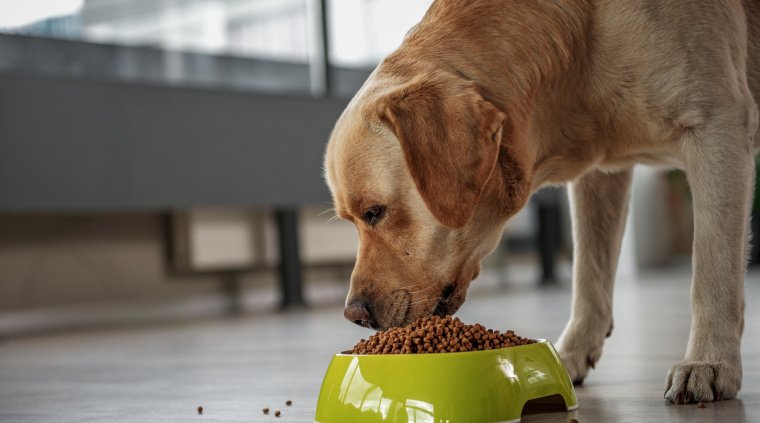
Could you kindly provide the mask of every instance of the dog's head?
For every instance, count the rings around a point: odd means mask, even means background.
[[[505,220],[525,204],[529,189],[523,158],[509,144],[511,128],[507,115],[482,97],[475,84],[453,75],[438,73],[404,83],[369,82],[351,103],[337,122],[326,151],[325,172],[338,215],[356,224],[360,244],[344,314],[351,321],[378,329],[406,324],[422,316],[453,314],[464,301],[469,284],[480,272],[480,260],[496,248]]]

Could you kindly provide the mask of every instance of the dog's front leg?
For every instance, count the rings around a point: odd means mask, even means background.
[[[631,169],[615,173],[589,172],[569,186],[572,212],[574,250],[572,311],[570,319],[557,344],[558,350],[574,383],[580,383],[601,356],[604,340],[611,332],[613,323],[612,308],[613,283],[627,214],[632,173]]]
[[[694,231],[692,292],[692,318],[690,335],[684,360],[673,367],[667,377],[665,397],[674,404],[734,398],[741,386],[741,365],[740,342],[743,329],[743,289],[750,203],[750,193],[754,178],[754,163],[750,143],[736,138],[736,134],[744,131],[732,131],[742,125],[731,127],[726,126],[712,134],[699,133],[687,138],[685,142],[688,176],[692,192],[695,227]]]

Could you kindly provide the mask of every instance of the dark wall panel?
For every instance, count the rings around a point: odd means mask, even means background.
[[[200,205],[267,206],[325,202],[330,199],[321,172],[323,150],[332,126],[346,104],[345,100],[248,94],[219,91],[54,78],[0,73],[0,211],[87,211],[168,209]]]

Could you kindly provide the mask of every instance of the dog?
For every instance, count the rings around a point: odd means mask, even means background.
[[[687,2],[668,0],[559,0],[535,2],[516,0],[437,0],[396,50],[379,64],[339,117],[325,150],[325,176],[338,215],[356,224],[360,242],[344,313],[351,322],[378,329],[406,324],[422,316],[452,314],[463,304],[470,282],[479,275],[481,259],[494,250],[506,221],[526,204],[531,194],[543,186],[569,183],[574,245],[572,314],[556,346],[573,381],[580,383],[601,356],[603,343],[613,328],[612,301],[613,283],[626,217],[634,164],[685,169],[693,195],[694,228],[691,332],[685,357],[667,373],[665,398],[674,403],[705,402],[734,398],[742,385],[740,345],[744,322],[743,290],[754,165],[753,155],[759,145],[757,97],[760,89],[760,1],[722,0]]]

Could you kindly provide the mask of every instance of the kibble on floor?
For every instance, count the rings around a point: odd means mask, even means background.
[[[487,329],[478,323],[471,325],[464,324],[459,318],[448,315],[444,317],[436,316],[421,318],[406,326],[391,328],[385,331],[380,331],[366,339],[359,341],[352,349],[352,354],[401,354],[463,352],[481,350],[489,350],[536,343],[534,340],[518,336],[511,330],[501,334],[498,330]]]

